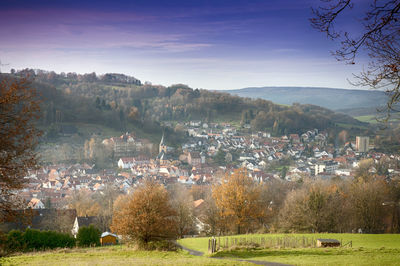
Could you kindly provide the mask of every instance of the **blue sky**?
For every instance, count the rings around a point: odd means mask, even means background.
[[[318,32],[310,26],[311,8],[319,5],[319,0],[282,0],[246,1],[239,0],[225,1],[218,0],[210,1],[80,1],[12,1],[4,0],[0,13],[0,61],[11,64],[0,68],[4,72],[10,69],[37,68],[59,72],[96,73],[116,72],[135,76],[141,80],[164,85],[183,83],[195,88],[214,89],[235,89],[253,86],[312,86],[346,88],[353,88],[346,80],[363,68],[364,58],[359,58],[358,64],[350,66],[336,60],[329,52],[337,48],[337,43],[328,40],[324,34]],[[344,14],[342,25],[354,33],[359,32],[358,24],[360,16],[358,9],[353,9],[357,12]],[[365,8],[365,2],[358,0],[355,4]]]

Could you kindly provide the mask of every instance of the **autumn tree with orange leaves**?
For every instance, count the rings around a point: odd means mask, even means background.
[[[136,241],[137,243],[146,247],[149,242],[171,239],[175,239],[177,235],[176,213],[170,203],[169,194],[163,186],[153,181],[147,181],[135,191],[131,197],[127,197],[125,204],[119,204],[119,206],[114,213],[111,227],[112,231],[124,236],[128,239]]]
[[[31,86],[31,84],[26,78],[12,78],[6,75],[1,75],[0,78],[0,223],[9,217],[13,208],[17,208],[16,203],[16,195],[18,190],[23,188],[25,182],[24,177],[29,169],[35,168],[37,163],[37,154],[35,150],[40,132],[35,126],[35,123],[39,117],[40,113],[40,107],[36,92]]]
[[[261,186],[248,176],[246,169],[242,168],[234,171],[231,175],[226,174],[221,184],[217,186],[213,187],[213,195],[217,208],[219,209],[220,215],[226,222],[235,226],[236,233],[240,234],[249,230],[253,224],[257,223],[259,218],[263,217],[264,211],[263,204],[261,200]]]

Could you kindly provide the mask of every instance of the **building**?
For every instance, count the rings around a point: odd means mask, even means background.
[[[356,139],[356,151],[361,152],[368,152],[369,148],[369,137],[361,136],[357,136]]]
[[[44,209],[45,207],[45,206],[40,199],[34,198],[32,198],[30,202],[29,202],[27,207],[33,209]]]
[[[40,230],[48,230],[66,233],[70,231],[74,223],[75,218],[77,214],[76,209],[25,209],[23,210],[12,210],[11,215],[15,218],[10,221],[6,221],[0,224],[0,230],[6,233],[12,230],[19,230],[23,231],[28,228]]]
[[[79,231],[79,228],[84,226],[87,227],[90,225],[92,225],[96,226],[98,222],[97,217],[98,216],[84,216],[80,217],[76,216],[73,226],[72,230],[71,231],[72,235],[76,238]]]
[[[317,239],[317,247],[339,247],[341,244],[342,243],[338,240],[334,239]]]
[[[114,153],[114,157],[128,157],[134,155],[136,151],[140,151],[141,150],[145,147],[142,142],[136,139],[135,138],[133,134],[128,132],[118,137],[113,137],[102,141],[102,144],[112,149]]]
[[[159,146],[159,153],[163,152],[166,153],[167,153],[167,146],[164,141],[164,135],[163,133]]]
[[[334,174],[335,172],[338,168],[338,163],[334,161],[330,160],[332,161],[326,161],[320,162],[316,164],[314,170],[315,168],[315,175],[317,175],[324,172],[325,173],[330,174]]]
[[[188,155],[188,163],[193,166],[196,166],[201,165],[202,162],[201,157],[199,152],[189,152]]]
[[[100,242],[102,246],[107,245],[116,245],[117,243],[117,235],[113,234],[109,232],[105,232],[103,233],[102,233],[100,238]]]
[[[135,158],[131,157],[122,157],[124,158],[120,158],[120,160],[118,162],[118,167],[122,169],[128,169],[134,166],[135,164]]]

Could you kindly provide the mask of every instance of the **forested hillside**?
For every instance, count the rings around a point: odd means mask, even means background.
[[[180,84],[167,87],[148,84],[143,85],[138,79],[120,74],[106,74],[98,77],[95,73],[80,75],[75,73],[61,74],[50,72],[26,69],[13,74],[17,76],[28,76],[34,79],[34,85],[40,92],[43,98],[43,111],[42,124],[49,127],[55,123],[79,123],[100,124],[121,131],[129,130],[133,127],[139,128],[145,133],[160,133],[162,129],[160,123],[164,121],[178,121],[201,120],[210,122],[217,121],[235,121],[242,124],[250,124],[254,130],[266,130],[278,135],[292,133],[300,133],[306,130],[316,128],[321,130],[340,127],[353,128],[364,127],[368,124],[356,120],[347,115],[339,114],[324,108],[313,105],[308,105],[295,104],[291,106],[284,106],[275,104],[267,100],[244,98],[226,93],[195,89]]]

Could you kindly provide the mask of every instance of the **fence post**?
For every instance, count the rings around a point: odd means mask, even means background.
[[[213,236],[213,238],[209,240],[210,244],[210,250],[211,254],[215,252],[215,242],[216,240]]]
[[[216,240],[217,239],[213,238],[213,253],[216,252]]]

